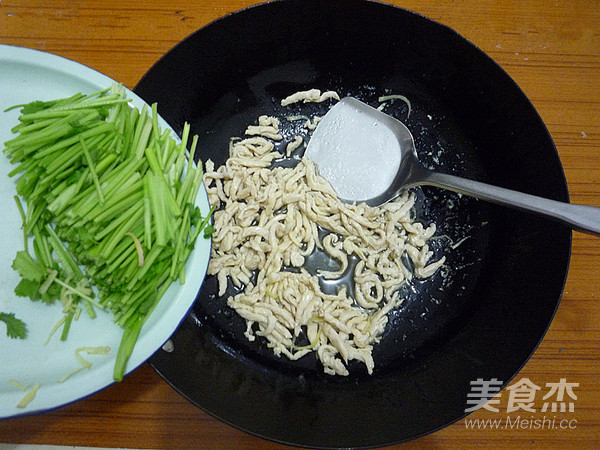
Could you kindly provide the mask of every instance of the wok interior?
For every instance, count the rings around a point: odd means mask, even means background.
[[[508,383],[526,361],[545,333],[557,306],[568,266],[571,231],[542,219],[434,188],[417,189],[419,219],[438,224],[438,237],[431,246],[448,257],[447,269],[422,282],[415,282],[406,288],[407,301],[393,314],[381,342],[373,350],[377,370],[371,377],[358,365],[349,377],[327,377],[311,355],[295,362],[274,356],[260,339],[250,343],[243,335],[245,324],[216,294],[216,279],[208,277],[186,322],[173,337],[175,345],[189,350],[189,355],[159,353],[152,359],[156,369],[193,402],[235,426],[275,440],[318,447],[380,445],[412,438],[441,427],[463,416],[471,380],[494,377]],[[550,136],[527,98],[498,66],[453,31],[401,9],[367,1],[292,1],[267,3],[221,19],[183,41],[154,66],[134,90],[148,102],[158,101],[160,114],[177,130],[187,120],[199,137],[200,159],[223,163],[227,157],[230,137],[238,136],[262,114],[277,115],[325,113],[325,105],[300,105],[283,109],[278,100],[298,90],[318,88],[356,97],[374,106],[381,94],[401,94],[409,98],[413,108],[408,118],[406,105],[396,101],[389,111],[411,128],[421,161],[428,167],[563,201],[568,199],[563,172]],[[298,133],[298,124],[282,122],[284,138]],[[169,368],[190,365],[194,370],[181,374]]]
[[[490,230],[490,207],[475,200],[437,189],[424,188],[414,190],[417,200],[416,215],[426,224],[433,222],[440,225],[435,238],[430,244],[435,252],[432,262],[445,254],[449,263],[434,276],[424,281],[416,279],[404,286],[402,296],[406,299],[401,308],[393,312],[381,343],[374,347],[374,356],[379,370],[412,361],[416,353],[435,347],[434,341],[447,338],[447,334],[456,331],[453,322],[463,313],[479,271],[485,263]],[[202,317],[224,344],[244,353],[250,358],[273,367],[284,366],[291,370],[309,371],[314,377],[322,373],[322,366],[313,355],[293,361],[275,355],[262,338],[250,343],[244,335],[246,322],[225,304],[227,298],[240,290],[231,285],[224,297],[218,297],[216,276],[209,276],[193,309],[193,314]],[[407,121],[419,130],[420,151],[423,160],[436,159],[430,163],[455,172],[463,163],[467,175],[473,176],[475,171],[467,168],[479,166],[473,147],[458,129],[445,129],[443,135],[437,130],[430,132],[424,121],[431,122],[425,115],[445,113],[440,106],[421,105],[411,115]],[[201,146],[206,150],[205,157],[209,157],[218,165],[224,163],[227,156],[227,145],[230,136],[242,136],[246,125],[255,123],[258,116],[253,111],[239,113],[234,119],[223,121],[215,138],[221,142]],[[316,86],[322,86],[356,97],[364,98],[367,89],[361,86],[352,87],[342,79],[332,87],[332,80],[314,80]],[[284,120],[291,110],[282,109],[280,131],[285,136],[293,136],[301,132],[301,123]],[[291,115],[324,115],[328,105],[301,105],[292,109]],[[374,91],[371,100],[377,101],[377,92],[402,92],[402,85],[387,84],[385,88],[369,87]],[[307,84],[286,87],[287,93],[308,88]],[[395,105],[396,114],[408,113],[406,105]],[[226,113],[217,109],[206,115],[211,118]],[[352,369],[362,374],[367,373],[358,362]],[[272,95],[274,99],[284,98],[286,90]],[[283,152],[288,139],[276,145]],[[273,110],[273,105],[266,105],[263,112]],[[197,124],[198,129],[206,129],[206,125],[201,122]],[[452,250],[449,246],[462,242],[456,249]]]

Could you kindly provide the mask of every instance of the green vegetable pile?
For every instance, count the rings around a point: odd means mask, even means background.
[[[203,174],[201,166],[192,164],[198,137],[193,137],[188,158],[189,125],[185,124],[180,144],[159,128],[156,105],[140,110],[131,106],[121,85],[115,86],[92,95],[77,94],[69,98],[20,105],[19,123],[11,130],[19,135],[6,142],[4,153],[16,167],[9,176],[18,176],[16,200],[23,220],[25,248],[16,255],[13,265],[22,278],[15,290],[17,295],[48,303],[62,301],[64,316],[55,328],[62,327],[61,339],[66,339],[72,323],[84,309],[91,318],[95,317],[95,307],[111,311],[116,323],[124,328],[113,374],[114,380],[121,380],[142,326],[173,281],[185,282],[185,264],[201,231],[207,239],[213,230],[208,221],[212,210],[204,216],[195,204]]]

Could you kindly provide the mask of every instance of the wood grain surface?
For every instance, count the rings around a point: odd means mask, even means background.
[[[389,2],[422,14],[452,28],[486,52],[514,78],[534,104],[553,136],[564,166],[573,202],[600,206],[600,0],[407,0]],[[515,383],[524,377],[547,392],[546,383],[558,383],[561,378],[576,384],[573,413],[541,413],[542,397],[536,397],[537,412],[508,411],[509,391],[503,390],[498,412],[479,409],[468,418],[503,421],[498,429],[469,428],[464,421],[396,448],[600,448],[600,239],[574,232],[570,272],[560,308],[541,346],[515,379]],[[146,71],[176,43],[204,25],[224,15],[259,2],[247,0],[129,0],[0,0],[0,43],[28,47],[58,54],[89,66],[133,88]],[[136,448],[218,448],[271,449],[279,446],[221,423],[183,399],[146,364],[116,385],[79,402],[45,414],[0,421],[0,442]],[[555,417],[554,429],[541,421]],[[520,415],[519,426],[513,425]]]

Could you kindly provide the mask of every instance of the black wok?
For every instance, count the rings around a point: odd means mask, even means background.
[[[192,402],[231,425],[274,441],[313,447],[347,447],[378,446],[412,439],[446,426],[464,416],[471,380],[497,378],[507,385],[532,354],[546,332],[560,300],[570,257],[571,230],[546,220],[432,188],[418,189],[418,219],[439,224],[438,238],[432,244],[436,252],[448,256],[447,267],[428,280],[407,286],[405,304],[393,314],[380,344],[373,350],[377,368],[372,376],[356,365],[348,377],[326,376],[312,356],[293,362],[274,356],[261,340],[251,343],[242,335],[246,324],[216,296],[216,280],[208,276],[189,315],[173,336],[174,351],[159,350],[149,361],[167,381]],[[153,66],[134,89],[147,102],[158,102],[160,114],[178,131],[186,120],[200,136],[200,158],[222,163],[227,157],[229,138],[238,135],[261,114],[288,115],[278,101],[296,91],[312,88],[331,89],[375,105],[380,94],[402,94],[412,101],[411,115],[402,101],[392,104],[391,114],[404,120],[414,135],[421,160],[431,167],[513,189],[568,202],[566,182],[553,141],[531,103],[505,72],[484,53],[450,29],[406,10],[375,2],[360,0],[283,0],[252,7],[217,20],[188,37]],[[292,113],[324,113],[324,105],[293,106]],[[299,131],[299,124],[284,122],[287,137]]]

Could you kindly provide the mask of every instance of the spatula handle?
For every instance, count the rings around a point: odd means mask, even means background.
[[[505,206],[531,212],[552,219],[569,226],[575,230],[594,235],[600,236],[600,208],[596,207],[566,203],[548,199],[495,186],[480,182],[442,173],[428,171],[421,183],[440,187]]]

